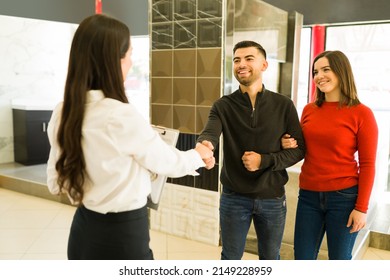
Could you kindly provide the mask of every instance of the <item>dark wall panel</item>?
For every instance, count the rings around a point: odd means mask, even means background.
[[[287,11],[296,11],[304,15],[304,25],[332,23],[354,22],[367,21],[390,20],[390,1],[386,0],[349,0],[327,1],[297,0],[265,0],[263,1]],[[95,12],[95,0],[0,0],[0,15],[6,15],[31,18],[74,23],[80,23],[81,20]],[[125,22],[131,29],[133,35],[148,35],[148,0],[103,0],[103,11],[112,15]]]
[[[390,0],[344,0],[324,1],[302,0],[265,0],[263,1],[287,11],[296,11],[304,15],[304,25],[335,23],[341,23],[365,21],[375,21],[390,20]]]
[[[103,13],[106,13],[115,17],[122,21],[128,25],[131,31],[131,35],[135,36],[138,35],[148,35],[148,0],[102,0],[103,6]]]
[[[29,18],[56,21],[74,23],[78,24],[86,17],[95,13],[95,0],[0,0],[0,15],[4,15]],[[103,12],[113,16],[124,22],[130,27],[132,35],[148,35],[148,0],[103,0],[102,3]]]
[[[86,17],[95,13],[95,0],[0,0],[0,15],[4,15],[37,19],[65,22],[78,24]]]

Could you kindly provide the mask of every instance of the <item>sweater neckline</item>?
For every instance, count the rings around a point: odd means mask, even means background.
[[[332,107],[338,106],[339,102],[337,101],[328,102],[324,101],[322,105]]]
[[[266,90],[265,86],[264,85],[263,83],[262,90],[257,92],[257,95],[259,95],[263,94]],[[249,95],[248,92],[245,91],[245,92],[241,90],[241,88],[239,85],[238,90],[241,94],[244,94]]]

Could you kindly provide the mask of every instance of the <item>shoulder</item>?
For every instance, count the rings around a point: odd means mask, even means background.
[[[143,125],[146,121],[137,108],[130,104],[126,103],[110,98],[104,98],[94,102],[87,103],[84,117],[84,121],[85,127],[98,127],[103,128],[110,130],[115,129],[113,130],[127,129],[130,127],[134,127],[138,125]]]
[[[367,114],[373,114],[373,112],[370,107],[369,107],[366,105],[362,103],[359,104],[353,107],[356,110],[362,113]]]
[[[51,121],[57,121],[60,117],[62,112],[63,106],[63,101],[62,101],[56,105],[52,112],[51,117]]]
[[[62,101],[60,102],[55,106],[53,110],[53,114],[57,114],[62,111],[63,106],[64,102]]]
[[[143,118],[142,116],[136,107],[129,103],[125,103],[115,100],[111,99],[106,101],[108,102],[106,103],[111,103],[110,106],[110,118],[116,120],[122,120],[126,121],[127,120],[131,120],[138,121]]]
[[[263,94],[265,98],[272,99],[278,102],[293,103],[291,99],[287,96],[277,92],[271,91],[266,89]]]
[[[304,111],[307,110],[312,110],[316,108],[320,108],[313,102],[306,104],[303,109]]]
[[[362,104],[357,105],[353,107],[355,112],[356,112],[355,114],[362,122],[366,122],[376,123],[375,117],[373,111],[367,106],[361,103]]]
[[[224,95],[222,96],[214,102],[214,105],[219,106],[224,106],[221,104],[225,104],[229,103],[234,102],[243,98],[242,93],[238,90],[236,90],[236,91],[230,94]]]
[[[342,107],[343,114],[352,116],[355,120],[364,120],[368,118],[374,118],[374,115],[372,110],[367,106],[361,103],[360,104],[348,107],[346,106]]]
[[[310,113],[317,111],[319,107],[313,102],[306,104],[303,109],[302,112],[302,118],[305,118],[306,116],[312,114]]]
[[[373,139],[378,136],[378,127],[376,119],[372,110],[367,106],[363,104],[359,104],[357,105],[352,107],[351,113],[351,117],[358,126],[360,131],[367,134],[368,135]]]
[[[259,99],[262,101],[258,102],[258,106],[266,106],[272,110],[276,110],[287,114],[294,113],[294,114],[297,112],[296,107],[294,103],[291,98],[287,96],[280,93],[267,90],[265,90],[262,94],[263,96]]]
[[[233,99],[241,98],[243,95],[243,94],[238,88],[237,90],[229,94],[222,96],[220,99],[224,100]]]
[[[133,105],[127,103],[123,103],[119,102],[114,104],[116,105],[111,107],[104,121],[108,133],[117,139],[123,136],[129,140],[129,135],[136,135],[141,136],[146,133],[147,134],[151,134],[150,124]]]

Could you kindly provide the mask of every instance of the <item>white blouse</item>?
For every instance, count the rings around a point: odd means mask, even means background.
[[[171,177],[178,177],[197,174],[195,170],[205,165],[199,154],[195,150],[181,151],[165,143],[159,135],[131,104],[123,103],[113,99],[105,98],[103,92],[99,90],[92,90],[87,93],[86,109],[82,129],[82,148],[86,164],[86,177],[83,203],[86,208],[101,213],[129,211],[146,206],[147,198],[151,191],[151,172]],[[59,187],[57,183],[57,174],[55,166],[60,153],[60,148],[57,141],[57,133],[61,116],[62,102],[54,110],[48,128],[48,136],[51,147],[47,168],[47,183],[51,194],[59,194]]]

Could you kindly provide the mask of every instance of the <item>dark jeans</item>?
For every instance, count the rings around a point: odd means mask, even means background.
[[[274,199],[254,199],[239,195],[231,191],[224,188],[222,194],[220,202],[220,220],[221,228],[222,248],[221,259],[228,259],[237,260],[241,259],[244,252],[247,234],[253,219],[258,242],[258,246],[259,258],[263,260],[275,260],[280,259],[280,250],[284,229],[286,217],[286,203],[285,194],[283,197]]]
[[[79,260],[83,259],[90,260],[148,260],[153,259],[153,254],[149,246],[150,240],[147,207],[135,210],[126,212],[102,214],[89,210],[82,206],[77,209],[72,222],[68,244],[68,259],[73,260]]]
[[[349,216],[354,208],[357,197],[358,186],[354,186],[340,191],[320,192],[307,191],[300,189],[299,194],[295,226],[294,243],[295,259],[302,260],[316,260],[325,233],[326,231],[329,259],[334,260],[348,260],[352,258],[352,251],[358,232],[350,234],[350,228],[346,227]]]

